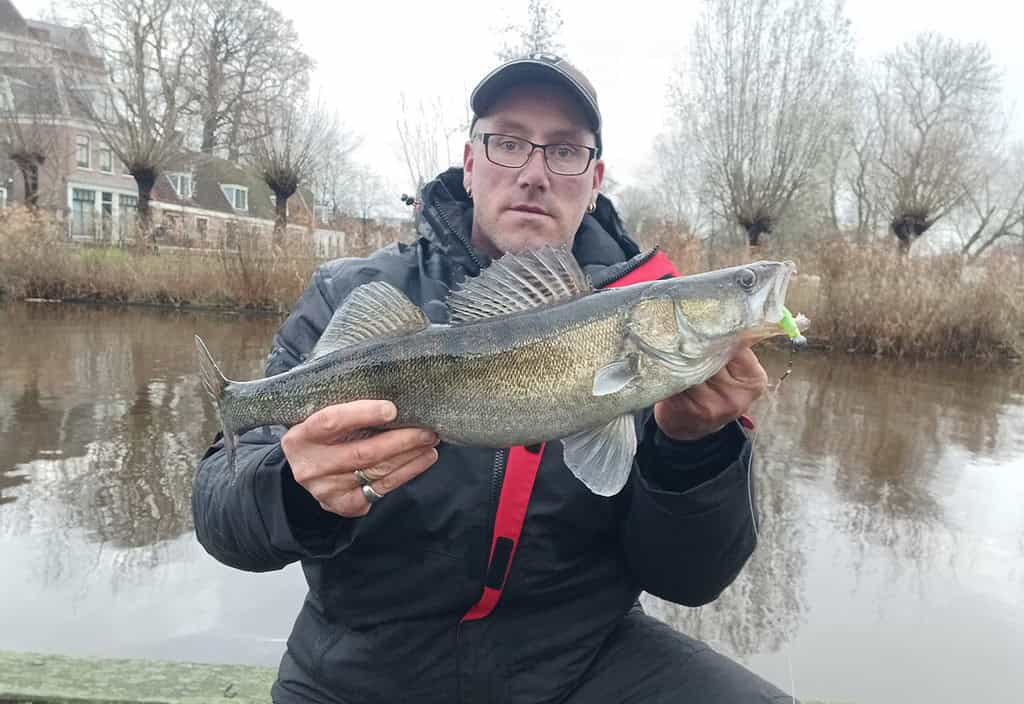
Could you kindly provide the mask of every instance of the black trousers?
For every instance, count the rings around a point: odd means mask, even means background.
[[[605,644],[586,674],[583,683],[563,704],[735,704],[756,703],[793,704],[796,700],[738,663],[716,652],[703,643],[678,632],[634,607]]]

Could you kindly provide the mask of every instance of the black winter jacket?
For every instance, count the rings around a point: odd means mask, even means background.
[[[592,494],[563,466],[560,442],[546,444],[518,547],[499,604],[487,618],[459,623],[462,616],[481,596],[490,552],[492,529],[506,452],[440,445],[437,465],[390,494],[362,518],[348,519],[326,512],[295,482],[278,442],[283,428],[260,428],[242,436],[234,475],[228,468],[220,435],[199,463],[192,499],[197,538],[217,560],[243,570],[268,571],[301,560],[309,590],[286,647],[273,693],[275,703],[516,702],[561,702],[581,679],[605,638],[644,590],[674,602],[696,606],[713,600],[736,576],[754,548],[755,536],[748,485],[749,443],[738,423],[696,443],[677,443],[660,434],[648,412],[631,480],[618,496],[606,498]],[[416,243],[390,246],[366,258],[337,260],[322,266],[274,338],[266,374],[284,372],[307,356],[335,309],[355,286],[382,279],[405,291],[436,323],[447,319],[443,301],[448,286],[478,272],[487,259],[469,245],[471,213],[459,170],[453,168],[425,187]],[[639,253],[608,200],[600,196],[597,211],[584,217],[573,252],[592,278]]]

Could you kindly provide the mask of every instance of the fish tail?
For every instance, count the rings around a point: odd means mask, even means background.
[[[240,442],[235,428],[226,421],[223,406],[224,393],[229,381],[219,369],[207,347],[201,338],[196,334],[195,341],[198,355],[200,376],[203,384],[214,403],[218,420],[221,426],[224,444],[228,454],[228,464],[233,472],[235,466],[235,452]]]

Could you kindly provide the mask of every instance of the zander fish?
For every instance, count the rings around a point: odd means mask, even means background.
[[[500,448],[562,439],[566,465],[591,491],[608,497],[620,491],[628,477],[637,445],[635,413],[710,377],[722,368],[738,348],[780,334],[787,286],[796,266],[791,262],[760,262],[695,275],[595,290],[567,248],[548,248],[504,256],[448,296],[450,324],[433,324],[407,296],[388,283],[374,282],[356,288],[336,311],[308,359],[288,372],[252,381],[233,382],[224,378],[202,340],[196,336],[202,381],[215,401],[227,448],[232,455],[241,432],[265,425],[293,426],[326,406],[361,399],[388,399],[398,407],[398,417],[386,427],[422,427],[432,429],[445,443]]]

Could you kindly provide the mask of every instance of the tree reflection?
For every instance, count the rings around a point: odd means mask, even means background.
[[[67,553],[71,532],[95,543],[119,549],[153,547],[191,531],[190,491],[195,465],[215,431],[216,419],[195,372],[193,334],[200,331],[225,362],[225,368],[250,376],[259,375],[276,319],[264,318],[240,319],[214,316],[132,309],[12,305],[0,309],[6,331],[0,350],[12,371],[0,380],[0,491],[15,490],[11,495],[1,494],[0,533],[46,535],[51,543],[43,570],[50,579],[66,571],[60,563],[78,562]],[[132,556],[139,568],[155,558],[125,549],[121,562]]]
[[[1019,450],[1006,419],[1020,410],[1022,375],[950,365],[907,363],[807,353],[796,358],[792,375],[755,410],[759,422],[755,460],[758,505],[762,520],[758,549],[738,579],[713,604],[694,610],[644,597],[649,610],[675,627],[737,657],[778,651],[796,636],[805,608],[806,552],[813,548],[814,532],[836,531],[856,546],[852,570],[858,576],[866,561],[880,550],[888,551],[889,580],[908,579],[914,584],[933,565],[953,565],[962,546],[957,527],[944,513],[942,501],[964,468],[956,456],[1000,458]],[[762,355],[773,379],[782,375],[788,355],[769,352]]]
[[[167,559],[162,547],[191,530],[190,491],[195,464],[216,430],[214,414],[197,377],[192,334],[201,333],[229,375],[242,379],[260,376],[276,318],[245,319],[136,309],[10,305],[0,308],[0,353],[6,364],[0,380],[0,536],[34,536],[45,542],[38,560],[21,568],[41,571],[45,581],[68,580],[103,563],[115,571],[114,579],[138,578]],[[953,564],[965,547],[944,500],[970,460],[981,458],[1000,460],[1024,447],[1015,434],[1024,415],[1021,374],[936,364],[918,365],[813,353],[797,356],[792,375],[754,411],[759,424],[755,454],[756,496],[762,518],[758,548],[745,570],[714,604],[688,610],[644,597],[649,609],[676,627],[740,657],[779,650],[794,638],[807,614],[808,557],[822,534],[838,535],[856,548],[849,567],[857,573],[883,550],[894,581],[938,564]],[[762,354],[773,378],[781,376],[788,356]],[[1024,535],[1013,535],[1005,548],[1024,555]],[[96,547],[94,552],[71,548],[84,540]]]

